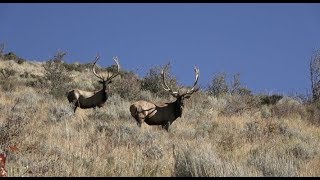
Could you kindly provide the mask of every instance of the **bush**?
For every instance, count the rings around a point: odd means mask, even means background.
[[[4,55],[5,43],[0,43],[0,58],[3,59],[4,57]]]
[[[144,151],[143,154],[147,157],[151,159],[159,159],[163,158],[164,154],[164,153],[161,147],[157,146],[158,145],[154,145]]]
[[[258,170],[262,172],[263,176],[270,177],[282,177],[297,176],[297,164],[291,154],[286,154],[286,153],[279,150],[272,149],[268,149],[259,147],[259,148],[252,150],[251,151],[250,156],[248,160],[248,164],[253,166]]]
[[[40,76],[36,76],[32,78],[35,78],[27,81],[26,81],[25,85],[30,87],[42,89],[44,88],[48,88],[46,86],[46,81],[45,77]]]
[[[216,73],[212,79],[211,84],[209,84],[207,91],[209,95],[214,95],[212,96],[219,97],[224,96],[229,92],[229,88],[227,83],[226,80],[226,74],[224,73],[218,73],[217,75]]]
[[[255,96],[249,95],[230,95],[232,96],[227,96],[225,97],[226,101],[226,104],[220,113],[225,116],[241,115],[243,113],[247,111],[253,110],[259,108],[259,101]]]
[[[290,152],[297,158],[303,160],[308,160],[313,159],[316,154],[316,150],[306,142],[300,142],[295,144],[294,143],[293,147],[288,150],[289,152],[287,153],[291,153]]]
[[[219,74],[215,74],[212,79],[211,84],[208,85],[207,90],[208,94],[217,97],[223,97],[227,95],[227,94],[245,96],[252,96],[251,92],[252,91],[247,88],[243,86],[240,80],[240,74],[238,73],[234,75],[233,76],[233,82],[232,80],[229,84],[227,81],[227,77],[225,73],[217,73]]]
[[[3,77],[6,78],[11,77],[9,76],[13,76],[17,73],[16,72],[15,70],[4,68],[6,69],[0,69],[0,71]]]
[[[315,125],[320,126],[320,101],[316,101],[312,103],[311,103],[306,106],[307,118],[308,121]]]
[[[6,69],[0,69],[0,73],[2,74],[2,78],[1,76],[0,81],[1,88],[5,91],[11,91],[15,90],[18,85],[18,82],[17,81],[12,79],[12,75],[13,77],[16,73],[16,71],[15,70],[4,68]]]
[[[64,97],[66,93],[69,88],[69,83],[72,79],[69,76],[63,64],[63,57],[64,57],[66,53],[64,52],[58,52],[54,57],[54,58],[46,62],[43,66],[45,70],[45,78],[47,82],[46,82],[49,89],[49,93],[55,97],[60,98]]]
[[[63,63],[64,66],[67,71],[72,71],[85,72],[83,71],[88,70],[92,68],[92,63],[78,64],[80,63],[67,64],[69,63]]]
[[[141,92],[141,84],[140,80],[135,74],[130,72],[131,73],[124,73],[122,77],[116,80],[111,84],[110,83],[110,88],[112,92],[119,94],[121,98],[131,101],[132,100],[136,100],[139,96]]]
[[[302,115],[303,118],[304,116],[303,117],[304,111],[304,109],[301,103],[298,101],[294,99],[287,97],[283,97],[282,99],[277,102],[274,106],[272,106],[271,110],[273,115],[279,118],[286,117],[290,116],[295,114]]]
[[[55,103],[49,110],[49,114],[48,119],[52,122],[62,122],[68,119],[73,115],[73,111],[72,110],[69,106],[70,105],[62,105],[59,103]]]
[[[240,74],[238,73],[233,76],[233,80],[230,86],[232,86],[228,89],[230,89],[230,93],[233,95],[249,96],[252,95],[250,90],[244,87],[243,86],[240,80]]]
[[[250,170],[246,169],[241,166],[239,162],[231,161],[226,158],[220,158],[215,149],[204,145],[204,146],[191,147],[189,144],[184,147],[179,147],[173,151],[174,155],[174,167],[173,176],[180,177],[214,177],[219,176],[217,177],[226,176],[248,176],[251,174]]]
[[[11,115],[10,117],[6,118],[3,125],[1,126],[0,127],[0,142],[1,146],[6,147],[7,147],[12,144],[14,140],[21,136],[22,132],[25,129],[23,128],[28,122],[28,120],[24,117],[23,116]]]
[[[12,52],[8,52],[10,53],[4,54],[4,58],[7,60],[14,60],[18,59],[18,56]]]
[[[164,97],[167,98],[171,95],[168,93],[163,89],[161,75],[161,70],[165,67],[156,67],[158,66],[151,68],[148,73],[141,82],[141,86],[142,90],[147,90],[155,94],[160,97]],[[171,71],[171,67],[169,63],[168,65],[167,72],[165,72],[166,77],[166,81],[167,85],[175,91],[176,88],[178,88],[177,81],[171,74],[170,69]]]
[[[283,96],[281,95],[277,95],[275,94],[270,96],[268,95],[264,95],[260,96],[260,100],[262,105],[275,105],[279,100],[283,98]]]
[[[30,121],[30,114],[34,115],[35,112],[33,106],[38,100],[38,96],[32,92],[26,92],[20,97],[13,99],[14,103],[12,106],[8,107],[8,106],[3,109],[7,117],[5,117],[3,123],[0,124],[0,147],[7,147],[10,145],[15,144],[16,140],[22,137],[25,132],[25,127]]]
[[[19,64],[23,64],[26,60],[17,56],[17,55],[12,52],[10,52],[8,53],[3,55],[4,60],[12,60]]]
[[[320,98],[320,50],[318,50],[314,52],[309,64],[310,72],[311,87],[312,93],[312,100],[315,101],[319,100]]]

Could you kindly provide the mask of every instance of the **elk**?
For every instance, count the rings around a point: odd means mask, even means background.
[[[161,104],[157,104],[150,102],[142,100],[133,103],[130,107],[130,112],[133,117],[136,121],[138,126],[141,127],[141,124],[144,122],[149,125],[159,125],[168,132],[169,131],[169,127],[177,118],[182,116],[183,111],[184,107],[184,100],[190,98],[193,93],[199,90],[199,87],[195,88],[197,84],[199,76],[199,69],[196,67],[194,68],[195,72],[195,81],[192,88],[183,93],[175,91],[168,87],[165,81],[165,72],[164,72],[169,64],[167,64],[161,72],[162,82],[162,86],[164,90],[170,93],[176,100],[172,102]]]
[[[113,78],[115,78],[118,74],[119,76],[120,69],[119,60],[118,62],[118,57],[112,57],[115,62],[117,66],[117,72],[115,73],[108,72],[108,76],[106,77],[97,74],[95,70],[96,63],[99,59],[100,58],[99,53],[96,57],[92,66],[92,71],[95,76],[101,80],[97,81],[102,84],[103,88],[97,91],[86,91],[78,89],[74,89],[69,91],[67,94],[68,101],[74,105],[74,112],[76,112],[77,107],[79,107],[83,109],[100,107],[99,108],[103,107],[108,98],[107,89],[107,85],[111,83]]]

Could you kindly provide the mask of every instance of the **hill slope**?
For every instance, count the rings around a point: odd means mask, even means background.
[[[274,105],[262,105],[256,102],[256,97],[248,96],[227,95],[220,98],[210,96],[203,90],[196,93],[187,101],[184,114],[173,123],[169,132],[164,131],[160,127],[143,124],[141,128],[137,126],[129,111],[129,107],[132,102],[142,99],[158,102],[165,102],[172,101],[173,97],[156,95],[149,91],[141,89],[139,84],[142,79],[131,73],[125,72],[110,85],[110,97],[104,107],[96,109],[80,109],[74,114],[66,98],[62,95],[51,94],[45,78],[46,72],[42,63],[28,61],[21,64],[11,61],[0,60],[0,70],[4,70],[5,75],[1,75],[0,102],[0,153],[5,153],[7,157],[6,168],[9,176],[320,176],[320,128],[309,120],[310,113],[307,105],[286,97],[279,101]],[[88,90],[100,88],[96,78],[92,75],[89,68],[82,71],[67,71],[72,81],[60,83],[69,85],[65,88],[78,88]]]

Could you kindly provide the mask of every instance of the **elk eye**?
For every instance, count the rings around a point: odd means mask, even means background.
[[[114,81],[109,81],[108,84],[112,83]]]

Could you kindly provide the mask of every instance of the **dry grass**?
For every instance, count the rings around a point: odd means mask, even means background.
[[[22,74],[26,72],[32,74],[36,75],[40,75],[40,76],[44,74],[44,69],[41,62],[32,61],[28,61],[22,65],[19,64],[12,60],[4,61],[0,59],[1,63],[0,64],[0,69],[12,69],[16,71],[20,74]]]
[[[20,86],[14,90],[6,92],[0,88],[0,152],[7,154],[7,164],[8,176],[168,176],[303,176],[319,176],[320,154],[320,129],[307,121],[304,116],[294,115],[289,115],[297,106],[291,106],[286,112],[280,111],[283,104],[279,104],[276,108],[277,115],[272,114],[275,110],[270,109],[269,116],[264,114],[266,110],[262,108],[255,113],[244,111],[240,114],[234,113],[226,115],[221,113],[228,105],[226,99],[217,99],[200,92],[187,101],[186,109],[182,117],[176,120],[172,125],[169,133],[156,126],[149,126],[144,123],[140,129],[130,115],[129,107],[132,102],[124,99],[114,92],[103,108],[84,110],[80,109],[74,114],[66,99],[58,100],[32,87]],[[84,74],[79,78],[73,80],[78,84],[86,78],[89,84],[83,85],[91,89],[95,79],[88,74]],[[144,93],[141,97],[148,99],[153,98],[154,102],[163,102],[167,100]],[[27,62],[22,66],[28,66]]]

